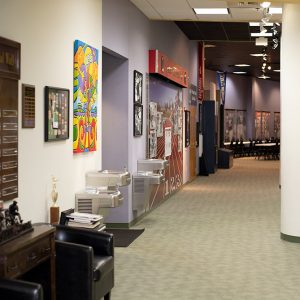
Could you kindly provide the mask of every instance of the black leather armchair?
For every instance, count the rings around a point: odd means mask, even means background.
[[[57,300],[64,300],[68,299],[77,300],[100,300],[103,296],[105,300],[110,300],[110,292],[114,285],[114,254],[113,235],[108,233],[92,230],[60,225],[56,225],[56,278]]]
[[[36,283],[18,280],[15,280],[0,278],[0,296],[1,300],[43,300],[43,290],[41,285]]]

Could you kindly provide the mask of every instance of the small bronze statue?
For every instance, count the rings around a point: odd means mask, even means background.
[[[11,225],[18,224],[20,224],[24,221],[21,218],[18,207],[17,203],[18,202],[14,200],[12,204],[10,205],[9,206],[9,213],[11,221]]]

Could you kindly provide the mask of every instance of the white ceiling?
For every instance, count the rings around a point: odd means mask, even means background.
[[[210,0],[130,0],[136,7],[142,11],[145,16],[152,20],[195,21],[236,22],[261,21],[262,16],[262,10],[259,3],[263,1],[232,1]],[[200,16],[195,14],[193,9],[193,8],[206,8],[210,7],[215,8],[227,7],[230,11],[230,15],[220,15]],[[284,2],[291,2],[298,3],[300,0],[291,0],[285,1],[273,0],[271,6],[272,7],[282,7]],[[277,22],[281,22],[281,15],[273,15],[270,21]]]

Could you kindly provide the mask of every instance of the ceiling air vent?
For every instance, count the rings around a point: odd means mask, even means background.
[[[259,2],[247,1],[237,1],[239,2],[233,1],[228,1],[227,4],[228,2],[228,7],[231,8],[260,8],[260,4]]]

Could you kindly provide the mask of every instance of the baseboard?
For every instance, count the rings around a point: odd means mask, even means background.
[[[282,240],[284,240],[290,242],[296,243],[300,243],[300,237],[296,236],[286,235],[288,234],[281,233],[280,235]]]
[[[105,223],[107,229],[108,228],[114,229],[118,228],[122,229],[126,229],[130,228],[130,223]]]

